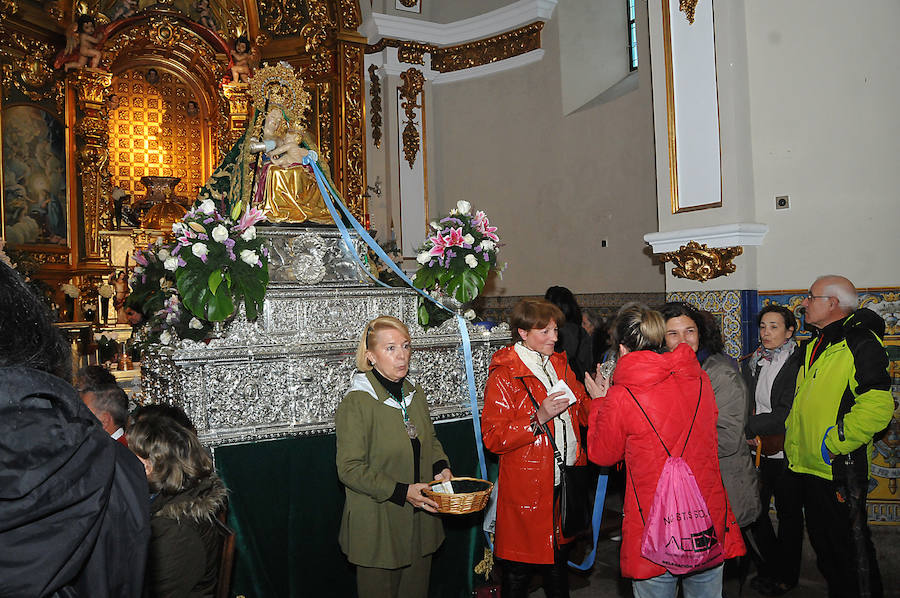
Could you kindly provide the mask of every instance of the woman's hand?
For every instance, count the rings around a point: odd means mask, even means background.
[[[440,473],[435,475],[434,478],[436,481],[440,481],[442,482],[446,481],[450,481],[453,476],[451,470],[448,468],[444,468]]]
[[[758,437],[754,437],[754,438],[747,439],[747,444],[750,446],[755,448],[755,447],[759,446],[759,442]]]
[[[406,501],[414,507],[419,508],[432,513],[436,512],[437,503],[423,494],[422,491],[429,487],[429,483],[415,483],[408,486]],[[444,471],[450,471],[446,469]],[[438,475],[443,475],[443,473]]]
[[[592,377],[588,371],[585,376],[584,387],[593,400],[594,399],[605,397],[610,387],[610,380],[598,372],[596,374],[596,378]]]
[[[545,423],[568,408],[569,403],[563,391],[558,391],[551,394],[542,402],[540,407],[537,411],[537,417],[540,424]]]

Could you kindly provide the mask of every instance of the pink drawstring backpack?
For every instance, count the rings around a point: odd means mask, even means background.
[[[668,455],[656,487],[654,498],[648,518],[644,522],[641,551],[643,557],[666,568],[671,574],[680,575],[712,567],[724,562],[723,547],[717,536],[713,521],[690,466],[682,458],[695,421],[700,402],[699,398],[681,455],[673,456],[662,440],[643,408],[631,392],[626,388],[644,415]],[[700,388],[702,395],[702,378]]]

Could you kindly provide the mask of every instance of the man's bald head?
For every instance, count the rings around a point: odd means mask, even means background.
[[[817,278],[810,287],[809,296],[801,303],[805,310],[805,318],[806,322],[821,329],[829,324],[842,319],[857,309],[858,303],[858,297],[856,289],[852,282],[843,276],[833,275],[825,275]]]
[[[824,294],[830,295],[838,299],[839,305],[846,315],[856,310],[858,306],[858,293],[853,283],[845,277],[837,275],[825,275],[819,277],[816,282],[822,282]]]

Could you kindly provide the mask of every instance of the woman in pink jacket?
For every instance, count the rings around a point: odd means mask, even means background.
[[[718,542],[722,542],[726,559],[745,554],[745,548],[727,500],[718,465],[716,425],[717,409],[709,379],[688,346],[683,344],[671,352],[664,352],[665,324],[659,313],[643,306],[633,306],[622,310],[615,323],[614,332],[620,356],[606,397],[593,401],[588,432],[588,453],[591,460],[601,465],[611,466],[624,458],[627,468],[621,562],[622,575],[632,579],[635,598],[654,598],[675,595],[677,582],[682,578],[685,598],[721,598],[723,565],[677,577],[641,555],[641,544],[644,528],[667,455],[656,433],[668,447],[686,447],[682,456],[692,470],[712,518]]]

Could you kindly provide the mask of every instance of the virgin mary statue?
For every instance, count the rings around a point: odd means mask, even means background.
[[[312,151],[330,189],[335,190],[328,167],[304,125],[304,116],[309,104],[309,95],[295,70],[284,61],[274,66],[266,65],[255,72],[250,82],[250,90],[254,111],[246,129],[199,192],[197,202],[212,198],[224,213],[229,213],[237,200],[265,210],[269,223],[297,224],[302,223],[332,224],[333,220],[323,200],[311,168],[300,163]]]

